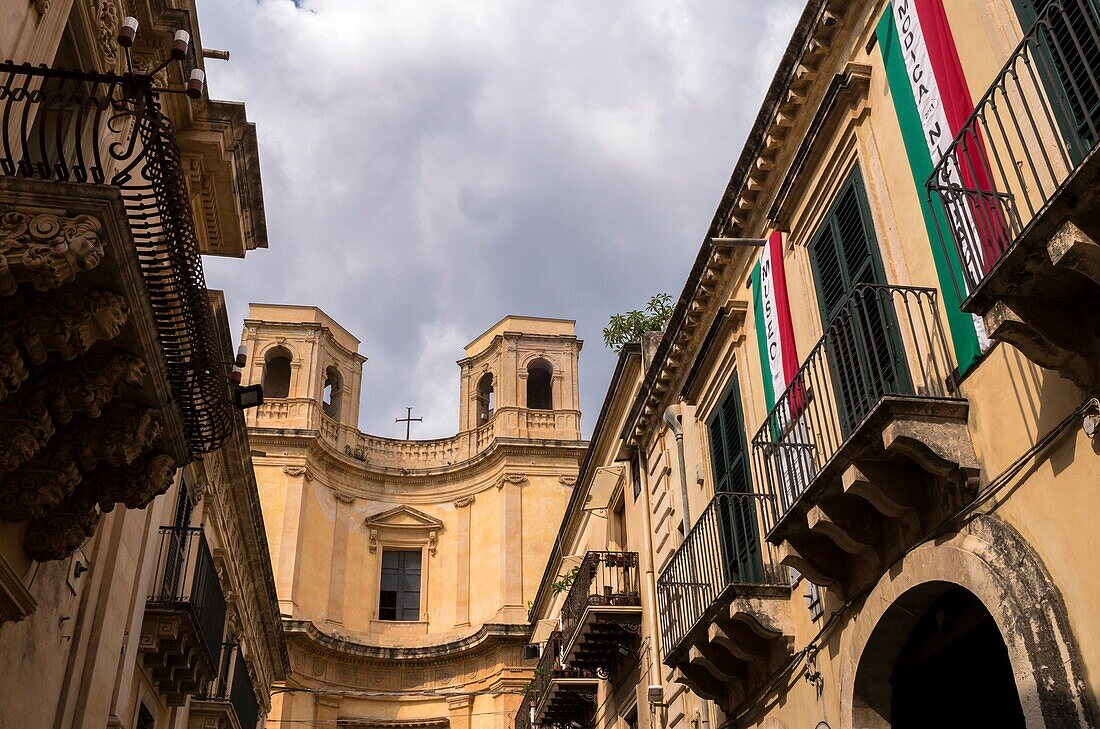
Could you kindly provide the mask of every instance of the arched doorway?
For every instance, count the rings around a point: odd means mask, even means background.
[[[996,517],[978,516],[967,523],[965,529],[922,544],[907,555],[874,585],[842,633],[839,681],[840,703],[840,729],[883,729],[907,724],[892,724],[894,664],[912,665],[911,651],[902,651],[926,614],[937,615],[936,601],[955,588],[982,605],[981,619],[990,614],[1006,653],[1018,701],[1029,728],[1064,729],[1100,726],[1093,718],[1100,716],[1060,591],[1033,548],[1012,527]],[[985,718],[969,726],[998,726]],[[942,726],[966,726],[950,718]],[[975,689],[968,700],[977,704],[979,695]],[[972,669],[965,682],[976,686]],[[926,702],[939,701],[936,695],[925,695]]]
[[[1006,646],[993,618],[978,598],[960,586],[948,588],[928,605],[906,637],[890,674],[890,726],[896,729],[924,729],[928,727],[996,727],[1000,729],[1023,729],[1026,724]]]

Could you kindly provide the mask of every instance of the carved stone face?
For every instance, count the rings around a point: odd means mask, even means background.
[[[72,264],[79,270],[90,270],[99,264],[104,256],[104,249],[101,222],[92,216],[82,215],[76,218],[72,224],[65,229],[63,235]]]

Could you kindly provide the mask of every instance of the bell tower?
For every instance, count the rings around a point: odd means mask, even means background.
[[[578,372],[578,357],[583,343],[575,336],[575,321],[569,320],[511,315],[504,318],[465,347],[466,357],[458,361],[461,371],[459,430],[466,431],[492,424],[493,437],[507,437],[571,440],[580,440]]]
[[[246,384],[263,384],[265,405],[247,412],[248,425],[264,427],[316,427],[312,421],[318,411],[337,423],[352,427],[357,427],[363,362],[367,359],[358,352],[360,341],[317,307],[267,304],[250,304],[248,317],[244,323],[243,343],[247,346],[248,358],[243,377]]]

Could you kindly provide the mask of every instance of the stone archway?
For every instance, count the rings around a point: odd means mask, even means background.
[[[1083,666],[1060,593],[1034,551],[1012,527],[993,517],[978,517],[959,533],[921,545],[879,581],[844,632],[841,648],[841,728],[874,729],[890,727],[889,710],[892,701],[890,675],[909,634],[935,600],[953,588],[961,588],[972,595],[992,618],[1002,639],[1027,726],[1054,729],[1094,726],[1097,711],[1086,682]]]

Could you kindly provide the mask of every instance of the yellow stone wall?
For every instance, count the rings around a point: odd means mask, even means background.
[[[271,399],[249,416],[261,499],[293,669],[273,715],[283,720],[446,721],[476,727],[501,726],[520,699],[515,692],[529,680],[530,669],[521,658],[527,632],[527,609],[570,493],[584,443],[580,440],[576,368],[580,344],[569,321],[509,316],[472,342],[460,363],[463,422],[468,416],[470,385],[488,370],[497,382],[497,410],[488,424],[460,429],[455,437],[428,441],[400,441],[359,433],[356,410],[343,405],[338,423],[319,408],[320,382],[328,366],[339,366],[346,382],[357,388],[365,358],[358,354],[358,341],[316,308],[252,305],[243,338],[250,351],[245,381],[261,382],[266,352],[277,346],[293,353],[291,397]],[[387,546],[422,550],[420,621],[378,620],[380,557]],[[521,395],[526,363],[533,356],[553,362],[554,410],[529,412]],[[550,424],[536,429],[528,424],[543,414]],[[358,390],[343,394],[358,403]]]

